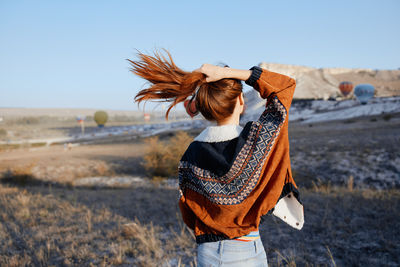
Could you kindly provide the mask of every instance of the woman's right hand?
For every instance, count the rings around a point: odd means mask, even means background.
[[[220,80],[224,78],[228,78],[225,75],[227,71],[227,68],[214,65],[205,63],[199,68],[193,71],[194,72],[200,72],[206,75],[206,82],[214,82]]]

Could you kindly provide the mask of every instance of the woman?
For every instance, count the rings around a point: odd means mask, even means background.
[[[288,131],[288,113],[296,84],[292,78],[253,66],[250,70],[241,70],[205,64],[192,72],[186,72],[177,67],[168,52],[168,59],[158,53],[153,56],[138,54],[140,60],[131,62],[132,72],[150,82],[150,87],[140,91],[134,99],[139,102],[146,100],[164,100],[172,102],[166,114],[166,119],[171,108],[182,101],[188,113],[192,117],[200,112],[207,120],[216,122],[216,126],[209,126],[200,133],[189,146],[181,159],[178,167],[180,192],[179,205],[183,220],[188,227],[193,230],[196,237],[198,266],[267,266],[266,254],[258,232],[261,216],[271,213],[297,229],[301,229],[304,223],[302,207],[296,185],[293,179],[290,165]],[[249,121],[242,127],[238,124],[245,105],[242,89],[242,80],[260,93],[261,98],[267,99],[265,109],[257,121]]]

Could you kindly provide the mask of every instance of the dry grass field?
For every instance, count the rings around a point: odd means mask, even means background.
[[[33,148],[23,148],[0,153],[0,170],[2,174],[0,188],[0,266],[195,266],[195,244],[193,234],[183,225],[177,204],[178,193],[176,188],[164,184],[158,176],[146,170],[145,159],[154,143],[139,138],[131,142],[76,146],[66,150],[61,146]],[[400,192],[397,186],[376,187],[378,174],[373,173],[375,169],[356,165],[369,164],[370,155],[383,155],[389,162],[378,162],[383,167],[395,165],[399,157],[396,151],[400,140],[400,124],[397,116],[387,121],[380,117],[325,124],[304,125],[293,123],[290,130],[292,162],[305,210],[305,225],[301,231],[293,229],[272,216],[259,227],[270,266],[397,266],[400,262],[400,248],[398,240],[400,233]],[[144,177],[146,182],[123,188],[102,188],[94,186],[74,186],[74,181],[83,177],[100,176],[112,177],[125,175]],[[367,185],[368,179],[362,179],[350,170],[336,167],[343,155],[358,168],[366,168],[375,179],[371,186]],[[177,140],[175,133],[165,133],[156,141],[166,145]],[[392,167],[390,175],[399,175],[398,169]],[[189,136],[194,137],[199,132],[189,132]]]
[[[129,189],[97,189],[39,186],[16,187],[2,184],[0,188],[0,203],[3,208],[0,212],[0,266],[7,266],[132,266],[180,266],[194,266],[195,256],[195,245],[193,236],[182,223],[176,202],[178,195],[175,189],[159,187],[153,184]],[[302,190],[302,199],[305,206],[306,224],[301,231],[294,230],[273,217],[263,223],[260,228],[262,238],[271,266],[287,265],[292,266],[357,266],[396,266],[399,262],[399,250],[398,237],[400,233],[400,225],[398,221],[400,214],[400,195],[398,191],[349,190],[343,187],[327,190],[323,188],[318,190]]]

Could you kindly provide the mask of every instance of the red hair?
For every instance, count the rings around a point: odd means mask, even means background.
[[[166,113],[166,118],[168,121],[168,115],[171,109],[179,103],[184,101],[198,89],[195,99],[195,103],[197,108],[206,119],[212,121],[220,121],[230,116],[233,112],[236,105],[237,97],[242,93],[242,84],[240,80],[227,78],[214,82],[207,83],[205,75],[199,72],[186,72],[176,66],[169,52],[164,50],[167,54],[168,58],[156,51],[154,53],[154,57],[138,52],[139,61],[128,60],[132,66],[131,71],[135,74],[150,82],[150,87],[142,90],[135,96],[135,100],[139,103],[142,101],[155,100],[162,100],[172,102]]]

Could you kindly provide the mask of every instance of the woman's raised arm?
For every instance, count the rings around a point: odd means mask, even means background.
[[[245,81],[249,78],[252,72],[251,70],[247,70],[233,69],[234,68],[216,66],[211,64],[204,64],[198,69],[194,70],[194,72],[200,72],[206,75],[206,82],[212,82],[220,80],[226,78],[230,78],[237,79]]]
[[[287,110],[289,110],[293,96],[296,83],[294,79],[288,76],[266,70],[256,66],[251,68],[250,70],[243,70],[217,66],[210,64],[204,64],[198,69],[194,70],[194,72],[200,72],[206,75],[206,82],[212,82],[227,78],[232,78],[242,80],[257,90],[262,98],[267,98],[273,94],[277,95],[278,99],[280,100]]]
[[[251,76],[246,80],[246,84],[250,85],[259,92],[261,97],[265,99],[272,95],[276,95],[280,101],[285,107],[287,111],[289,110],[292,100],[294,92],[296,85],[296,81],[292,78],[288,76],[278,73],[266,70],[256,66],[251,68],[252,72]]]

